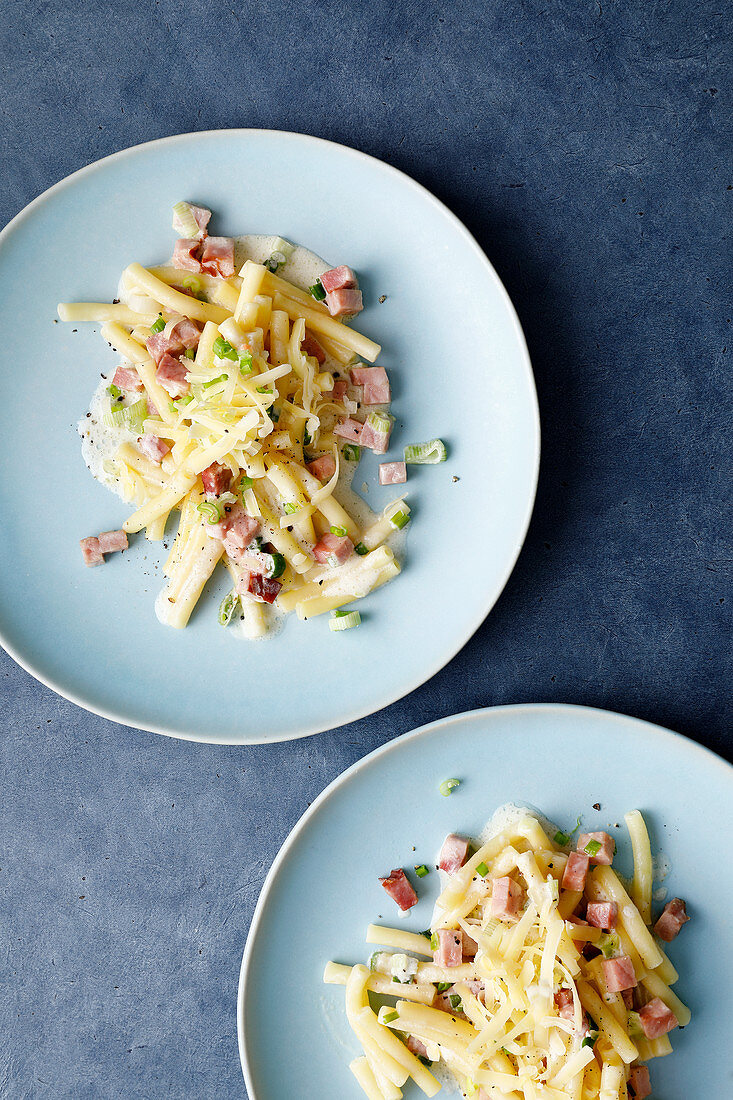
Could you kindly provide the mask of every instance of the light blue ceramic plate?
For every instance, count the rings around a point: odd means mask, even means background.
[[[183,135],[127,150],[76,173],[35,200],[0,237],[3,402],[0,414],[0,503],[4,520],[0,551],[0,641],[14,658],[43,682],[84,707],[126,724],[193,739],[227,743],[283,740],[330,728],[375,711],[414,689],[440,669],[476,630],[496,600],[510,574],[525,536],[535,493],[539,446],[536,398],[525,343],[512,306],[494,270],[463,225],[427,191],[393,168],[345,147],[293,133],[244,130]],[[212,207],[216,232],[268,232],[299,241],[330,261],[351,263],[359,272],[367,304],[360,327],[382,344],[393,387],[397,423],[392,454],[398,458],[405,443],[442,436],[451,454],[445,465],[412,469],[408,487],[414,517],[403,576],[362,603],[364,625],[348,634],[332,634],[325,616],[307,623],[289,622],[282,635],[254,644],[237,640],[216,623],[217,605],[229,585],[224,574],[205,592],[187,630],[176,632],[158,625],[153,608],[166,552],[137,536],[130,551],[93,570],[83,567],[78,538],[121,525],[128,507],[93,480],[84,467],[75,428],[101,373],[116,363],[94,326],[54,324],[58,300],[112,300],[122,268],[132,261],[160,262],[172,252],[171,205],[184,197]],[[354,484],[369,483],[368,501],[381,508],[395,495],[376,484],[377,459],[364,459]]]
[[[677,1054],[651,1062],[655,1096],[676,1100],[702,1092],[710,1097],[730,1096],[730,1019],[733,1012],[733,965],[730,944],[733,883],[728,872],[730,839],[733,834],[733,770],[724,761],[677,734],[631,718],[587,708],[556,705],[530,705],[489,709],[449,718],[404,735],[358,762],[330,785],[304,815],[277,856],[258,901],[241,968],[238,1009],[240,1055],[251,1100],[278,1100],[294,1094],[326,1100],[357,1100],[362,1095],[347,1067],[358,1051],[344,1017],[344,989],[321,985],[324,962],[364,963],[372,949],[363,942],[367,923],[382,922],[418,932],[428,926],[439,886],[437,872],[419,881],[420,902],[405,922],[396,920],[396,909],[376,879],[394,867],[432,863],[447,832],[476,835],[497,807],[509,801],[532,806],[571,830],[579,814],[586,829],[609,829],[618,838],[620,871],[631,871],[631,855],[622,815],[632,807],[643,810],[655,852],[664,854],[671,868],[663,886],[687,900],[692,919],[668,951],[681,975],[675,989],[693,1010],[692,1024],[671,1036]],[[447,799],[437,792],[440,781],[460,777],[462,785]],[[423,1095],[418,1089],[405,1087],[405,1099]]]

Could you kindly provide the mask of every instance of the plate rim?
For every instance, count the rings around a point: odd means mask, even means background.
[[[466,719],[475,719],[489,715],[522,712],[545,712],[602,715],[607,721],[627,723],[645,728],[646,732],[668,743],[681,744],[686,751],[719,765],[733,782],[733,766],[720,755],[683,734],[649,721],[620,712],[581,704],[565,703],[534,702],[491,706],[455,713],[416,728],[387,742],[356,761],[333,779],[315,799],[296,822],[278,850],[262,885],[248,930],[240,968],[236,1004],[237,1042],[241,1069],[250,1100],[260,1100],[255,1091],[246,1056],[244,1000],[254,941],[261,922],[267,897],[281,866],[295,842],[310,820],[329,799],[356,774],[377,758],[386,755],[405,742]]]
[[[515,307],[498,273],[477,240],[456,214],[426,187],[402,170],[373,155],[335,141],[295,131],[250,127],[186,131],[125,147],[81,167],[37,195],[0,230],[0,244],[44,203],[82,178],[101,170],[111,161],[120,161],[148,148],[183,144],[199,138],[240,138],[252,135],[267,135],[290,141],[335,148],[361,161],[370,163],[414,190],[446,217],[485,267],[497,290],[517,339],[521,361],[521,371],[527,384],[532,431],[530,442],[531,474],[530,490],[515,542],[504,569],[475,614],[469,618],[462,640],[439,658],[437,663],[422,671],[399,689],[365,709],[334,715],[331,724],[324,726],[319,722],[282,731],[276,737],[246,736],[233,740],[230,735],[210,735],[202,731],[191,732],[156,723],[133,724],[119,711],[92,703],[84,693],[65,686],[39,668],[35,660],[22,656],[7,635],[4,624],[0,621],[0,645],[14,661],[38,682],[79,707],[109,721],[131,728],[196,743],[227,745],[276,744],[315,735],[375,714],[412,693],[435,676],[465,647],[495,606],[515,568],[526,539],[537,496],[541,451],[540,411],[535,380],[525,335]]]

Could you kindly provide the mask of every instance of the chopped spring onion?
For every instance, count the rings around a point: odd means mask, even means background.
[[[272,564],[266,573],[267,578],[276,578],[282,575],[286,566],[286,559],[279,553],[275,552],[270,555]]]
[[[257,387],[257,393],[264,394],[270,396],[274,396],[274,392],[267,387]]]
[[[218,504],[212,501],[200,502],[196,507],[198,512],[203,515],[208,523],[213,524],[217,524],[221,519],[221,514]]]
[[[566,846],[570,843],[571,837],[567,834],[559,830],[558,830],[553,838],[554,843],[562,847]]]
[[[445,444],[439,439],[435,439],[428,442],[408,445],[404,450],[404,459],[407,464],[435,464],[446,461],[447,455]]]
[[[340,564],[338,557],[334,554],[330,554],[332,555],[328,555],[327,562],[332,568],[337,568]]]
[[[360,556],[364,556],[369,553],[368,549],[361,541],[355,545],[354,549],[356,554]]]
[[[264,540],[262,536],[256,536],[252,540],[248,546],[248,549],[254,552],[261,552],[263,547]]]
[[[219,383],[228,381],[229,375],[224,373],[207,382],[202,384],[202,389],[207,389]]]
[[[441,993],[445,992],[452,987],[452,983],[448,982],[439,982],[435,984],[437,992]],[[434,950],[437,949],[437,937],[432,937],[431,938],[431,948]],[[436,947],[432,948],[432,939],[435,938],[436,940]]]
[[[388,433],[392,422],[390,417],[377,411],[372,411],[367,418],[366,423],[377,432],[384,434]]]
[[[449,999],[452,1009],[459,1010],[461,1006],[461,997],[456,994],[449,994]]]
[[[483,877],[488,874],[488,868],[485,862],[482,861],[477,865],[476,870],[479,875]]]
[[[161,315],[156,320],[151,326],[151,332],[157,334],[163,331],[165,327],[165,322]]]
[[[603,954],[604,958],[611,959],[620,948],[620,941],[618,935],[614,933],[603,933],[596,944]]]
[[[285,513],[289,515],[297,513],[300,509],[300,507],[297,503],[286,502],[284,505],[284,509]]]
[[[214,340],[213,347],[214,354],[220,358],[225,358],[233,360],[238,360],[238,354],[232,345],[222,337],[220,335]]]
[[[193,238],[197,236],[199,232],[199,226],[193,213],[190,204],[184,201],[179,201],[174,204],[173,209],[174,216],[173,221],[173,228],[177,231],[179,231],[189,238]]]
[[[382,1018],[384,1023],[391,1023],[399,1018],[399,1013],[395,1010],[387,1013]]]
[[[233,504],[238,504],[238,498],[231,492],[226,492],[218,495],[217,501],[220,505]]]
[[[239,365],[240,373],[245,374],[251,373],[253,369],[253,355],[249,352],[244,352],[239,359]]]
[[[560,889],[558,880],[552,877],[547,884],[549,888],[551,899],[556,903],[559,899]]]
[[[600,850],[602,846],[601,843],[596,840],[590,840],[585,846],[584,850],[588,855],[592,857],[596,855]]]
[[[429,874],[429,868],[424,864],[420,865],[416,865],[414,868],[415,872],[420,878],[425,877]]]
[[[378,958],[381,953],[380,951],[374,951],[369,958],[368,963],[369,970],[373,972],[377,970],[378,962]]]
[[[271,273],[275,273],[286,263],[287,259],[286,255],[278,249],[274,251],[266,261],[264,265]]]
[[[309,291],[313,298],[320,302],[326,299],[326,293],[319,279],[318,278],[313,285],[309,287]]]
[[[281,237],[277,237],[274,242],[274,250],[283,254],[287,260],[295,250],[295,245]]]
[[[103,423],[108,427],[126,428],[134,434],[141,434],[143,425],[148,416],[147,403],[144,398],[126,407],[120,407],[113,410],[111,406],[103,415]]]
[[[195,294],[200,293],[202,289],[202,285],[199,280],[192,276],[187,276],[183,280],[181,285],[187,289],[191,290]]]
[[[253,480],[250,476],[243,475],[240,479],[238,485],[238,490],[240,493],[245,491],[253,486]]]
[[[360,625],[361,621],[361,614],[357,611],[352,611],[345,615],[339,616],[334,616],[329,619],[329,629],[333,631],[343,631]]]
[[[308,446],[312,441],[312,437],[307,428],[308,427],[304,427],[303,434],[303,439],[302,441],[304,446]]]
[[[280,411],[273,405],[269,410],[269,416],[273,423],[277,423],[280,418]]]
[[[392,525],[398,529],[404,528],[410,520],[410,516],[404,510],[399,510],[389,517],[389,520]]]
[[[632,1039],[645,1038],[645,1033],[643,1030],[639,1013],[635,1011],[630,1011],[628,1014],[627,1026],[629,1035]]]
[[[333,617],[344,617],[351,613],[349,610],[339,609],[334,609],[331,613]]]
[[[187,359],[191,360],[195,359],[195,348],[187,348],[184,354]]]
[[[343,458],[349,461],[358,461],[360,458],[360,446],[353,444],[346,444],[343,448]]]
[[[432,951],[438,950],[439,944],[439,939],[436,933],[432,933],[430,939],[430,946]]]
[[[107,391],[114,399],[118,400],[123,398],[123,393],[115,384],[111,384],[107,387]]]
[[[236,592],[231,592],[223,599],[219,608],[218,617],[219,625],[226,626],[230,623],[240,598]]]
[[[596,1042],[598,1037],[598,1032],[587,1034],[583,1040],[581,1044],[581,1048],[589,1047],[593,1048]]]
[[[451,778],[445,780],[440,783],[439,788],[441,795],[446,796],[450,795],[454,789],[460,786],[460,780],[456,778]]]
[[[347,535],[347,529],[342,526],[338,525],[330,525],[330,533],[340,537],[343,537]]]

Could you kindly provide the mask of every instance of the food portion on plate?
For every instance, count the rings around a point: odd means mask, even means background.
[[[654,921],[652,914],[652,858],[648,833],[640,811],[625,814],[634,856],[633,880],[626,882],[612,867],[616,843],[607,832],[580,833],[575,841],[525,809],[504,806],[495,814],[473,853],[470,840],[452,833],[445,839],[436,866],[445,877],[429,930],[420,933],[374,925],[368,926],[366,942],[379,945],[368,966],[327,963],[323,981],[345,986],[346,1016],[364,1052],[349,1066],[369,1100],[398,1100],[409,1077],[430,1097],[445,1084],[476,1100],[641,1100],[651,1094],[648,1061],[671,1053],[670,1031],[690,1021],[690,1012],[670,988],[679,976],[659,942],[670,943],[688,919],[684,901],[675,897]],[[419,899],[403,868],[379,880],[405,916]],[[431,872],[424,863],[413,868],[419,881]]]
[[[329,268],[312,253],[277,237],[251,236],[233,238],[208,235],[209,209],[181,201],[174,206],[173,227],[179,234],[170,264],[148,269],[134,262],[124,270],[115,302],[60,304],[61,320],[102,322],[102,336],[122,358],[111,380],[103,376],[80,428],[84,458],[94,476],[136,508],[120,529],[81,539],[84,563],[102,565],[105,554],[128,548],[128,535],[144,530],[148,540],[163,540],[170,517],[179,513],[177,532],[164,568],[168,582],[155,603],[159,620],[175,628],[185,627],[205,585],[221,561],[228,569],[234,586],[218,610],[222,626],[236,621],[247,638],[261,637],[274,617],[295,610],[300,620],[331,612],[330,629],[340,632],[360,624],[360,613],[346,607],[400,574],[396,537],[411,519],[404,493],[375,515],[349,487],[363,448],[386,456],[393,427],[390,384],[385,368],[375,365],[381,346],[344,323],[363,310],[362,295],[354,270],[345,265]],[[380,463],[379,484],[400,485],[407,480],[407,464],[444,462],[447,453],[441,439],[407,446],[402,457]]]

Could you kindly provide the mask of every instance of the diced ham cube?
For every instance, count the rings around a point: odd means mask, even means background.
[[[379,467],[379,483],[383,485],[398,484],[406,483],[407,477],[406,464],[403,460],[390,463],[381,463]]]
[[[385,404],[391,402],[391,394],[389,382],[386,370],[381,367],[356,367],[350,371],[352,384],[363,387],[363,401],[364,405]]]
[[[349,267],[345,265],[341,265],[323,273],[320,277],[320,281],[323,288],[326,293],[345,288],[349,289],[358,287],[358,280],[353,270]]]
[[[232,473],[229,467],[216,462],[207,467],[203,472],[201,476],[205,493],[215,496],[219,496],[228,491],[231,483]]]
[[[348,385],[346,381],[342,379],[339,379],[334,382],[334,385],[330,395],[332,400],[335,402],[342,402],[347,393],[348,389]]]
[[[554,994],[554,1003],[559,1015],[564,1019],[571,1020],[574,1018],[574,1004],[572,992],[569,988],[562,988]]]
[[[329,532],[321,537],[312,550],[315,560],[323,564],[342,565],[350,557],[353,551],[353,544],[348,536],[339,536]]]
[[[520,910],[524,892],[522,886],[507,876],[493,880],[491,903],[491,915],[503,920],[511,920],[517,917]]]
[[[478,999],[483,1002],[485,1001],[485,986],[483,981],[479,979],[470,979],[465,983],[473,995]]]
[[[445,967],[455,967],[461,965],[463,960],[462,935],[460,931],[444,929],[439,929],[436,934],[438,939],[438,948],[433,952],[434,964]]]
[[[596,927],[600,929],[609,930],[615,926],[618,915],[618,905],[614,902],[589,902],[587,908],[587,921],[589,925]]]
[[[665,907],[654,927],[654,931],[659,938],[666,942],[671,942],[679,933],[683,924],[690,920],[686,912],[685,902],[678,898],[673,898]]]
[[[590,861],[589,856],[584,853],[574,852],[569,855],[562,879],[562,889],[578,892],[582,892],[584,889]]]
[[[393,869],[388,876],[378,878],[380,882],[389,895],[397,904],[402,911],[406,911],[413,907],[418,901],[417,895],[402,869]]]
[[[241,506],[236,506],[228,515],[226,523],[225,550],[229,553],[233,550],[245,550],[260,531],[260,523],[256,518],[249,516]]]
[[[631,1100],[644,1100],[651,1095],[651,1089],[649,1069],[646,1065],[637,1065],[632,1068],[630,1074],[627,1086]]]
[[[187,203],[190,212],[196,221],[199,228],[199,236],[206,236],[206,228],[211,217],[211,211],[206,208],[189,203]],[[183,232],[184,228],[177,213],[174,210],[172,225],[173,229],[178,232]]]
[[[167,353],[162,357],[156,372],[156,380],[169,394],[174,399],[187,393],[190,387],[187,378],[187,368],[178,360]]]
[[[641,1026],[647,1039],[652,1040],[660,1037],[678,1026],[678,1021],[675,1015],[664,1003],[660,998],[656,997],[640,1009],[639,1014]]]
[[[198,238],[180,238],[175,241],[174,251],[171,263],[176,268],[200,273],[202,269],[200,261],[200,255],[201,243]]]
[[[611,865],[615,850],[615,842],[611,836],[605,832],[593,832],[580,834],[577,841],[577,850],[580,852],[586,852],[590,857],[591,863],[596,864]],[[601,845],[599,849],[594,855],[585,851],[590,842],[594,842]]]
[[[628,1011],[632,1011],[634,1008],[634,999],[633,990],[622,990],[621,994],[624,1004]]]
[[[200,266],[202,271],[212,276],[228,277],[234,274],[234,240],[230,238],[209,236],[203,242],[200,258]]]
[[[301,349],[305,355],[316,358],[319,364],[325,363],[326,356],[322,347],[315,337],[306,330],[304,337],[301,343]]]
[[[144,387],[143,383],[135,369],[118,366],[111,382],[120,389],[127,392],[134,391],[142,391]]]
[[[150,434],[144,434],[138,440],[138,445],[143,454],[153,462],[159,464],[170,449],[168,445],[157,436]]]
[[[317,478],[323,482],[329,481],[336,471],[336,463],[334,458],[331,454],[327,454],[318,457],[307,464],[307,469]]]
[[[184,346],[180,339],[174,337],[172,332],[168,335],[163,332],[152,334],[146,341],[146,346],[156,364],[158,366],[166,354],[176,357],[183,351]]]
[[[368,420],[363,424],[359,442],[361,446],[372,449],[375,454],[383,454],[387,451],[393,424],[393,421],[389,417],[389,428],[384,432],[378,430],[371,425]]]
[[[406,1040],[406,1046],[412,1053],[419,1057],[427,1059],[428,1057],[427,1047],[423,1042],[413,1035],[409,1035]]]
[[[437,1010],[445,1012],[457,1018],[466,1018],[461,1007],[454,1007],[449,997],[456,995],[450,989],[448,992],[436,993],[431,1006]]]
[[[462,953],[465,958],[473,958],[477,954],[478,948],[478,943],[463,930],[462,933]]]
[[[85,565],[91,567],[104,563],[104,557],[97,537],[88,537],[80,540],[80,545]]]
[[[248,590],[252,595],[269,604],[273,603],[282,587],[282,583],[274,578],[268,578],[260,573],[252,573],[250,576]]]
[[[456,834],[449,834],[444,841],[439,855],[438,864],[439,868],[449,874],[455,873],[466,861],[469,849],[469,841]]]
[[[343,288],[326,294],[325,302],[332,317],[352,317],[363,310],[362,290]]]
[[[201,333],[201,328],[196,322],[187,318],[183,318],[174,325],[169,334],[169,340],[185,348],[195,348],[198,344]]]
[[[616,993],[633,988],[638,984],[632,961],[628,956],[620,956],[615,958],[602,960],[602,965],[605,983],[609,993]]]
[[[99,534],[98,538],[100,550],[103,554],[125,550],[129,547],[127,535],[123,530],[106,531]]]
[[[333,429],[333,434],[345,439],[351,442],[359,444],[361,440],[362,431],[364,426],[359,422],[347,417],[347,419],[338,423]]]

